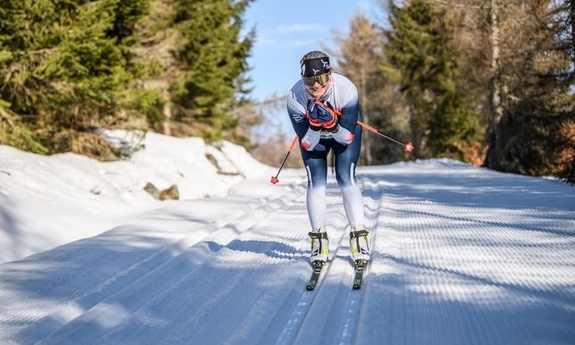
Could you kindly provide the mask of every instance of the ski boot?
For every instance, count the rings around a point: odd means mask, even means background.
[[[364,261],[370,261],[370,253],[369,242],[368,238],[369,232],[362,227],[351,226],[350,235],[350,244],[351,254],[355,263],[359,260]]]
[[[328,258],[329,248],[329,241],[327,233],[323,227],[318,229],[314,229],[310,232],[308,234],[311,240],[311,249],[310,260],[313,264],[316,261],[326,262]]]

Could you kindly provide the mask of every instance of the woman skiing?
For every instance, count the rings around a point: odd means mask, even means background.
[[[370,250],[368,244],[368,232],[364,227],[363,197],[355,176],[355,171],[361,148],[362,127],[356,123],[361,119],[359,109],[359,98],[356,86],[345,76],[333,72],[328,55],[320,51],[312,51],[303,56],[300,62],[301,77],[290,90],[287,100],[287,110],[295,132],[299,138],[301,154],[308,178],[308,187],[306,197],[307,210],[311,226],[309,234],[311,241],[311,250],[310,261],[327,261],[329,252],[329,243],[325,220],[326,210],[327,157],[332,150],[335,157],[335,169],[336,179],[342,194],[343,203],[350,227],[350,244],[353,261],[370,259]]]

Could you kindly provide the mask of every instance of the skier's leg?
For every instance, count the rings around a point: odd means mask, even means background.
[[[361,127],[357,126],[355,139],[348,145],[343,145],[336,142],[333,148],[335,156],[335,168],[337,181],[342,193],[343,203],[344,207],[350,226],[355,227],[363,227],[364,218],[363,201],[363,197],[359,186],[356,179],[355,172],[356,167],[359,157],[361,146]]]
[[[369,242],[368,238],[369,232],[365,230],[364,223],[363,197],[355,175],[355,171],[361,147],[361,127],[357,125],[356,135],[355,139],[351,144],[346,146],[338,144],[334,147],[336,167],[336,177],[342,192],[343,203],[350,225],[350,247],[353,260],[370,260],[370,255]]]
[[[313,151],[301,150],[303,160],[307,174],[308,180],[308,187],[306,197],[306,203],[308,215],[312,229],[309,234],[311,241],[311,248],[310,261],[328,261],[329,242],[325,226],[326,202],[327,168],[327,149],[320,143]]]

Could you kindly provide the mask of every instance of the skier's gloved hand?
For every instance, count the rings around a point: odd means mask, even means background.
[[[301,147],[308,151],[312,151],[319,142],[320,140],[320,128],[322,127],[314,127],[310,125],[310,126],[301,141]]]
[[[335,112],[331,109],[322,103],[318,101],[310,101],[308,104],[308,112],[307,116],[311,126],[317,128],[321,128],[328,131],[335,129],[337,122],[337,116]]]
[[[338,124],[332,132],[332,138],[334,139],[340,143],[345,145],[349,145],[353,140],[355,136],[355,135],[345,128]]]

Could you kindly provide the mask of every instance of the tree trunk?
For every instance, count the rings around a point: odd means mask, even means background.
[[[499,123],[503,115],[502,98],[502,85],[500,65],[500,42],[499,13],[497,0],[491,0],[490,16],[491,26],[490,44],[492,52],[491,59],[491,75],[489,87],[489,122],[488,126],[489,130],[489,150],[492,154],[487,156],[487,165],[492,166],[496,163],[498,154],[497,153],[501,147],[501,139],[499,133]]]
[[[164,99],[166,103],[164,104],[163,111],[165,118],[162,124],[162,126],[163,134],[169,136],[171,135],[171,131],[170,122],[172,115],[172,104],[169,100],[169,94],[166,89],[164,92]]]
[[[365,68],[362,67],[361,71],[360,82],[360,90],[359,92],[362,118],[362,121],[369,124],[368,103],[367,88],[366,84],[367,78]],[[372,158],[371,147],[373,142],[374,141],[364,135],[363,143],[364,141],[363,149],[364,153],[365,165],[369,166],[372,162]]]

